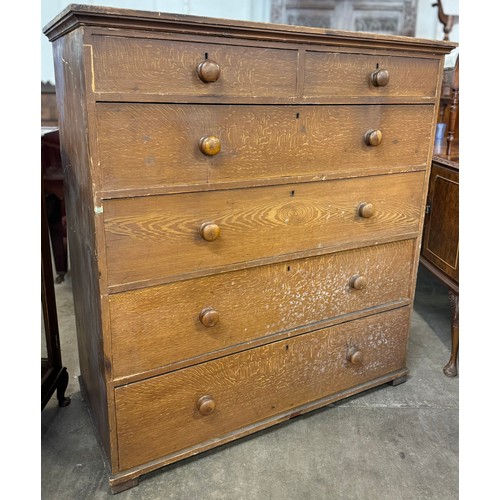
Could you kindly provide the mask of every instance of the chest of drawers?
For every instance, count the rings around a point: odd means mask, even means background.
[[[406,350],[443,61],[452,44],[427,40],[72,5],[44,28],[53,45],[62,155],[66,179],[69,245],[72,269],[82,390],[108,465],[112,492],[135,485],[142,474],[375,386],[404,381]]]

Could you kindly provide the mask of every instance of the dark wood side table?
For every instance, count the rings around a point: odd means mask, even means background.
[[[46,192],[43,171],[43,159],[47,156],[43,155],[44,142],[42,139],[42,164],[41,187],[41,296],[43,319],[43,324],[45,336],[45,348],[42,352],[41,361],[41,407],[42,411],[56,390],[59,406],[65,407],[70,403],[70,399],[65,394],[69,379],[66,367],[62,366],[56,304],[52,263],[49,235],[49,227],[46,203]],[[42,129],[42,138],[45,133]]]
[[[46,197],[45,201],[47,210],[48,224],[56,273],[56,283],[60,283],[64,280],[65,276],[68,271],[68,258],[65,201],[64,196],[64,178],[60,152],[59,135],[59,131],[57,127],[50,127],[42,126],[41,149],[41,159],[43,186]]]
[[[431,169],[420,260],[421,264],[427,268],[437,278],[448,287],[451,310],[451,328],[452,344],[450,360],[443,369],[445,375],[452,377],[457,375],[457,361],[459,338],[459,168],[458,143],[453,149],[450,155],[446,155],[447,140],[436,143]]]

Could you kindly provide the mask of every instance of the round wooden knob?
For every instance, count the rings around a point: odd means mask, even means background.
[[[350,287],[356,290],[361,290],[367,287],[367,278],[361,275],[357,274],[353,276],[350,279],[349,283]]]
[[[209,395],[205,395],[200,398],[197,402],[197,407],[200,413],[205,416],[209,415],[213,413],[216,407],[216,405],[214,399]]]
[[[210,307],[206,308],[205,308],[200,312],[199,317],[200,322],[206,327],[212,327],[216,325],[218,323],[219,319],[219,313],[214,309]]]
[[[211,60],[205,60],[198,64],[197,68],[197,72],[198,76],[203,82],[208,83],[214,82],[218,80],[220,76],[220,67],[215,61]]]
[[[373,204],[364,202],[358,206],[358,215],[364,218],[371,218],[374,214],[374,209]]]
[[[199,139],[199,147],[202,153],[208,156],[214,156],[220,152],[221,146],[220,139],[215,136],[205,136]]]
[[[347,355],[347,360],[354,365],[360,365],[363,361],[363,355],[361,351],[356,347],[351,347],[348,352]]]
[[[209,222],[202,224],[200,228],[200,233],[203,239],[210,242],[216,240],[220,235],[220,229],[218,225],[214,223],[210,222]]]
[[[389,71],[385,69],[380,69],[371,73],[370,78],[372,84],[377,87],[382,87],[387,85],[389,81]]]
[[[382,132],[379,130],[373,129],[369,129],[365,134],[364,140],[366,145],[371,146],[377,146],[381,143],[382,139]]]

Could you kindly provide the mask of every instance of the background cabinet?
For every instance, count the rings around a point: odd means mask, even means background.
[[[446,138],[436,140],[431,168],[420,262],[448,287],[451,310],[451,325],[452,341],[451,356],[443,371],[448,376],[455,376],[457,372],[456,361],[458,352],[459,326],[458,300],[459,292],[459,166],[458,115],[459,65],[457,60],[455,67],[444,73],[441,95],[441,109],[445,108],[448,133]],[[445,113],[440,113],[441,120]]]

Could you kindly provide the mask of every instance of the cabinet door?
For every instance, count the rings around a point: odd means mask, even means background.
[[[459,277],[459,178],[458,171],[433,163],[431,173],[422,248],[422,256],[441,270],[458,283]]]

